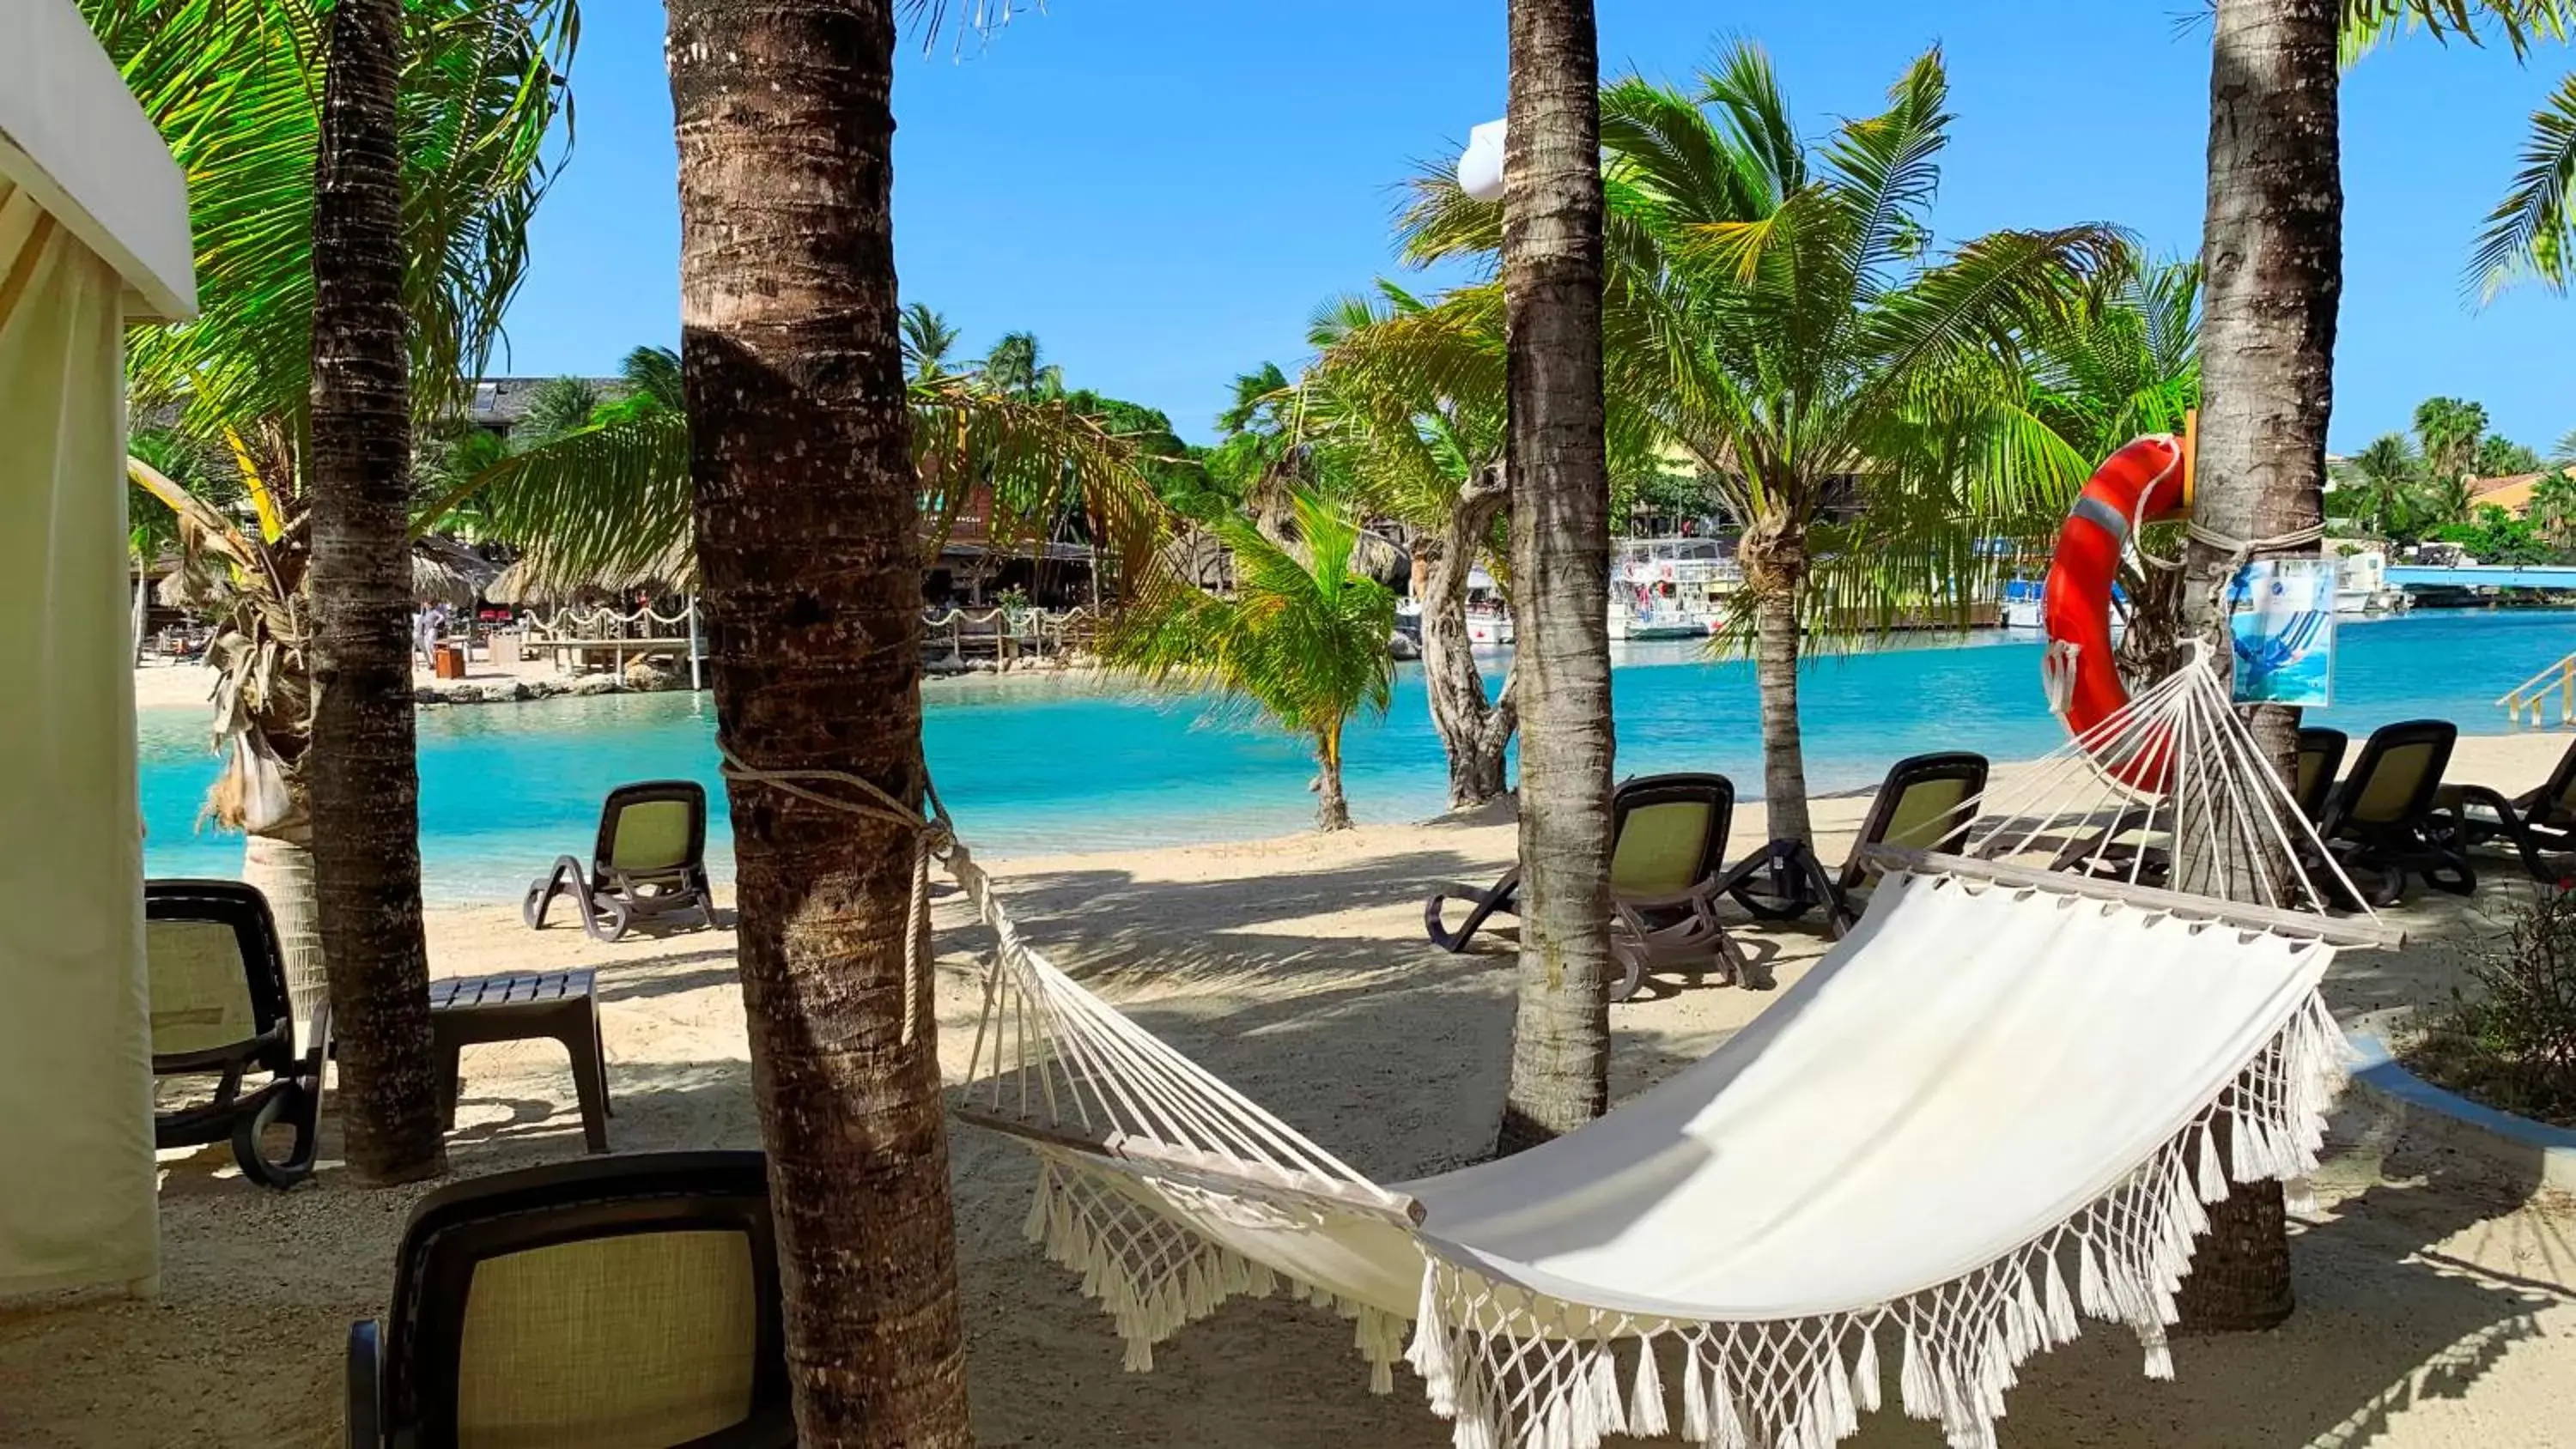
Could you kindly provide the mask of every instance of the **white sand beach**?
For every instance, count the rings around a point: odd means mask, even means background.
[[[1420,901],[1438,882],[1490,878],[1515,849],[1510,826],[1426,824],[1239,844],[1015,861],[1002,871],[1016,913],[1038,943],[1153,1029],[1381,1181],[1415,1176],[1474,1158],[1491,1140],[1511,1026],[1509,937],[1452,957],[1423,942]],[[2527,1449],[2564,1443],[2576,1371],[2576,1213],[2464,1160],[2338,1161],[2295,1245],[2300,1312],[2279,1332],[2177,1344],[2177,1382],[2142,1379],[2134,1340],[2103,1325],[2026,1370],[2002,1431],[2009,1447]],[[242,1182],[220,1148],[164,1163],[162,1296],[0,1315],[0,1445],[337,1444],[342,1344],[349,1320],[381,1311],[403,1216],[424,1189],[359,1193],[335,1172],[336,1127],[326,1118],[323,1170],[313,1184],[282,1196]],[[1159,1353],[1152,1374],[1126,1375],[1110,1323],[1020,1235],[1033,1171],[1017,1146],[959,1127],[951,1143],[971,1382],[979,1437],[989,1445],[1327,1449],[1448,1444],[1410,1375],[1375,1399],[1341,1321],[1279,1300],[1230,1305]],[[756,1144],[743,1018],[726,930],[599,946],[572,928],[529,933],[509,906],[432,910],[432,968],[443,975],[581,965],[598,968],[620,1150]],[[557,1048],[517,1044],[469,1050],[451,1169],[473,1175],[579,1153],[572,1089]],[[2404,953],[2346,953],[2328,987],[2347,1021],[2448,999],[2462,942],[2488,931],[2496,892],[2471,903],[2418,895],[2401,917],[2421,938]],[[1616,1010],[1615,1092],[1624,1096],[1697,1058],[1777,996],[1669,976]],[[940,908],[942,1054],[954,1080],[971,1045],[981,941],[950,896]],[[2463,739],[2452,776],[2521,789],[2544,774],[2564,735]],[[1746,930],[1785,986],[1824,949],[1814,930]],[[1934,1429],[1884,1413],[1851,1442],[1872,1449],[1938,1445]],[[1847,797],[1818,804],[1833,859],[1865,802]]]

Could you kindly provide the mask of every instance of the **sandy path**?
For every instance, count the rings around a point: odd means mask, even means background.
[[[1507,950],[1446,957],[1421,943],[1420,898],[1436,882],[1489,877],[1514,849],[1510,827],[1431,825],[1249,844],[1019,861],[1004,871],[1017,912],[1039,943],[1169,1039],[1371,1174],[1390,1181],[1465,1161],[1490,1140],[1511,1022]],[[2324,1185],[2328,1210],[2302,1227],[2297,1259],[2302,1311],[2282,1332],[2178,1347],[2179,1382],[2140,1379],[2134,1343],[2095,1324],[2081,1344],[2031,1365],[2004,1427],[2007,1445],[2158,1449],[2179,1445],[2517,1449],[2570,1442],[2565,1408],[2576,1385],[2576,1238],[2569,1221],[2452,1162],[2393,1163],[2384,1181],[2349,1163]],[[318,1183],[285,1196],[248,1188],[218,1151],[164,1164],[164,1293],[156,1303],[110,1302],[0,1314],[0,1445],[337,1444],[340,1347],[350,1319],[380,1311],[402,1217],[422,1189],[360,1194],[337,1180],[329,1129]],[[1447,1444],[1408,1375],[1389,1399],[1370,1398],[1344,1323],[1280,1302],[1233,1304],[1159,1353],[1154,1374],[1124,1375],[1110,1324],[1019,1236],[1032,1174],[1019,1149],[969,1129],[953,1136],[961,1272],[978,1434],[986,1444],[1310,1449]],[[599,946],[571,930],[528,934],[508,907],[433,910],[432,959],[442,973],[582,964],[600,967],[620,1149],[757,1144],[728,931]],[[511,1044],[470,1051],[451,1166],[470,1175],[578,1152],[570,1085],[552,1048]],[[1773,997],[1674,977],[1617,1010],[1614,1091],[1626,1095],[1703,1054]],[[2453,949],[2437,941],[2399,956],[2345,956],[2329,989],[2347,1016],[2445,999],[2457,968]],[[940,915],[942,1053],[954,1078],[971,1042],[978,941],[949,901]],[[2465,741],[2457,775],[2516,786],[2539,777],[2564,737]],[[1813,933],[1747,933],[1787,984],[1821,951]],[[2411,912],[2417,930],[2475,936],[2493,900]],[[1938,1444],[1930,1428],[1882,1414],[1853,1442],[1874,1449]],[[1849,830],[1860,802],[1821,803],[1820,825]]]

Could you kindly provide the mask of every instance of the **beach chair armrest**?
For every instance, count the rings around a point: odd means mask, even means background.
[[[380,1324],[368,1318],[351,1324],[346,1351],[346,1395],[345,1428],[347,1449],[382,1449],[381,1354]]]

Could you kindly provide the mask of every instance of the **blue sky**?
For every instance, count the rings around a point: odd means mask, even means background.
[[[961,57],[907,46],[898,67],[896,228],[904,295],[944,310],[975,354],[1006,329],[1032,329],[1074,383],[1164,409],[1184,437],[1207,439],[1232,375],[1269,359],[1293,366],[1315,306],[1397,268],[1388,238],[1394,186],[1417,158],[1453,156],[1468,127],[1503,111],[1505,38],[1501,0],[1304,0],[1284,5],[1056,1]],[[2130,226],[2163,252],[2196,251],[2203,200],[2208,31],[2197,0],[1955,0],[1944,7],[1876,0],[1805,6],[1601,0],[1604,68],[1682,80],[1725,36],[1748,33],[1772,51],[1791,98],[1815,128],[1875,109],[1904,61],[1930,43],[1945,47],[1957,120],[1934,222],[1945,237],[2095,219]],[[2333,441],[2347,451],[2404,422],[2418,398],[2442,392],[2482,400],[2499,432],[2544,449],[2576,422],[2567,368],[2552,346],[2576,318],[2576,303],[2526,286],[2473,313],[2460,300],[2460,273],[2480,219],[2506,186],[2526,117],[2576,55],[2545,51],[2525,70],[2506,55],[2412,37],[2365,61],[2345,84],[2346,266]],[[510,315],[511,373],[606,372],[636,342],[676,342],[676,200],[660,6],[644,0],[593,0],[574,74],[579,144],[536,223],[530,275]]]

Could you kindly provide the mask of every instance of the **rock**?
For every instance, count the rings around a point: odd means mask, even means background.
[[[436,689],[425,685],[414,687],[413,698],[417,704],[435,704],[444,702],[444,696]]]
[[[583,675],[570,685],[569,692],[578,696],[594,696],[622,692],[624,687],[623,682],[614,674]]]
[[[628,689],[642,692],[672,690],[681,687],[684,678],[676,668],[664,660],[649,657],[630,660],[625,669],[625,685]]]
[[[1414,661],[1420,659],[1421,653],[1420,647],[1410,635],[1398,631],[1391,635],[1389,642],[1389,651],[1392,658],[1399,661]]]

